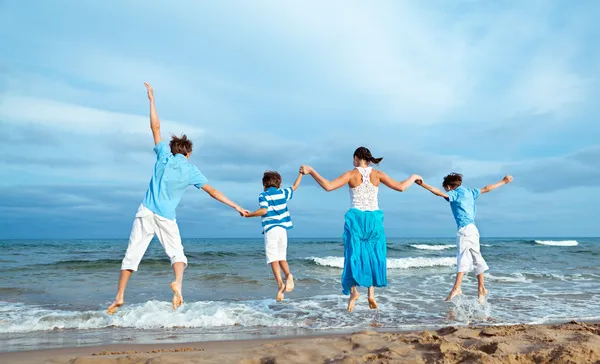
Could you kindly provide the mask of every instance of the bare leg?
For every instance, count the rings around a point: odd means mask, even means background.
[[[118,291],[115,299],[113,303],[108,307],[107,312],[112,315],[116,313],[120,307],[124,304],[124,294],[128,281],[132,274],[133,270],[121,270],[120,277],[118,285]]]
[[[271,263],[270,262],[273,273],[278,285],[278,289],[276,297],[277,301],[283,301],[284,297],[285,286],[282,279],[281,274],[281,269],[280,262],[276,261]]]
[[[357,290],[355,285],[351,288],[351,292],[350,297],[348,303],[348,312],[353,312],[355,305],[356,302],[360,295]]]
[[[453,299],[453,298],[462,294],[461,286],[462,280],[464,276],[465,272],[458,272],[456,276],[455,284],[447,298],[446,297],[445,301],[449,301]]]
[[[374,291],[374,286],[372,286],[368,288],[368,298],[369,308],[372,309],[378,309],[378,306],[375,300]]]
[[[174,310],[178,309],[183,303],[182,291],[182,287],[183,275],[185,267],[185,263],[181,262],[177,262],[172,265],[175,276],[175,280],[170,285],[170,286],[174,293],[172,301],[172,306]]]
[[[285,286],[285,292],[289,292],[293,291],[294,287],[295,287],[294,280],[289,268],[287,261],[283,260],[279,262],[280,266],[284,273],[286,277]]]
[[[484,273],[480,273],[477,277],[478,281],[478,302],[482,305],[485,301],[485,297],[487,296],[488,292],[484,285]]]

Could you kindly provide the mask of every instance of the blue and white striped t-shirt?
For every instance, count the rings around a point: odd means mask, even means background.
[[[267,213],[262,216],[262,222],[263,232],[267,232],[274,227],[279,226],[289,230],[293,227],[290,215],[287,208],[287,203],[293,196],[293,188],[289,187],[284,189],[279,189],[271,187],[259,195],[259,207],[267,209]]]

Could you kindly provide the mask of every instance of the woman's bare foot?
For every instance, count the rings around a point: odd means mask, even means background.
[[[286,286],[282,283],[283,284],[280,284],[277,292],[276,299],[276,300],[281,302],[282,301],[284,300],[284,291],[286,290]]]
[[[288,292],[294,291],[293,290],[295,286],[294,283],[293,275],[291,274],[289,274],[286,279],[285,287],[285,291]]]
[[[354,288],[351,292],[351,294],[348,303],[348,309],[347,307],[348,312],[353,312],[355,305],[356,302],[360,295]]]
[[[171,288],[174,294],[173,297],[172,302],[172,306],[174,310],[177,310],[183,303],[183,299],[181,291],[181,285],[174,281],[170,285]]]
[[[374,297],[370,297],[368,298],[369,308],[372,309],[378,309],[378,306]]]
[[[108,313],[112,315],[114,315],[118,310],[124,303],[124,302],[123,298],[116,298],[110,306],[108,307],[107,312]]]
[[[488,295],[488,290],[484,288],[478,290],[478,302],[481,304],[485,303],[486,296]]]
[[[461,289],[456,289],[458,290],[453,289],[445,300],[446,301],[450,301],[455,297],[463,294]]]

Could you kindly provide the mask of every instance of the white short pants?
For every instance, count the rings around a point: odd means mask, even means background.
[[[129,240],[129,244],[122,263],[121,270],[130,270],[137,271],[140,262],[148,247],[150,242],[155,235],[157,236],[172,264],[179,262],[183,262],[187,268],[187,259],[184,252],[178,227],[176,221],[165,218],[154,213],[143,205],[140,205],[135,217]]]
[[[489,269],[480,252],[480,236],[477,227],[473,224],[469,224],[459,229],[457,233],[457,272],[474,272],[475,275],[478,275]]]
[[[267,264],[277,261],[286,261],[287,245],[287,230],[282,227],[276,226],[264,233],[265,248],[266,258]]]

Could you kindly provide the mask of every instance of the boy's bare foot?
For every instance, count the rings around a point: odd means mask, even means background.
[[[108,307],[107,312],[108,313],[112,315],[114,315],[118,310],[124,303],[124,301],[122,298],[118,298],[114,300],[112,304]]]
[[[171,288],[174,294],[172,301],[172,306],[174,310],[177,310],[183,303],[183,298],[181,292],[181,285],[174,281],[170,285]]]
[[[352,290],[348,303],[348,309],[347,307],[348,312],[353,312],[355,305],[356,302],[360,295],[356,290]]]
[[[378,306],[376,302],[374,297],[370,297],[368,298],[369,308],[372,309],[378,309]]]
[[[451,301],[454,297],[462,295],[462,291],[461,289],[455,290],[453,289],[445,300],[446,301]]]
[[[294,280],[292,274],[289,274],[286,279],[285,287],[285,291],[288,292],[294,291],[293,290],[295,286],[294,283]]]
[[[485,303],[486,296],[488,295],[488,290],[484,288],[478,290],[478,302],[481,304]]]
[[[284,300],[284,291],[286,290],[286,286],[284,284],[280,284],[278,289],[276,297],[276,300],[280,302]]]

